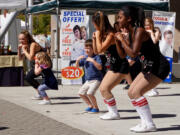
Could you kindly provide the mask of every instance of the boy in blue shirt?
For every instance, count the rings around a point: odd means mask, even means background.
[[[102,62],[99,55],[95,55],[93,51],[92,39],[87,39],[85,43],[85,52],[87,56],[79,56],[76,61],[76,67],[83,66],[85,71],[85,79],[86,81],[80,89],[79,92],[80,97],[86,102],[88,106],[89,107],[85,109],[85,111],[93,113],[95,113],[99,112],[99,109],[96,100],[95,96],[94,96],[97,89],[98,89],[103,76],[101,71],[102,69]]]

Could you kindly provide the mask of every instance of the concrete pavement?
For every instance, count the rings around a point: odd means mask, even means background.
[[[119,85],[113,89],[113,93],[115,96],[121,118],[121,120],[106,121],[98,119],[100,118],[98,117],[107,111],[104,103],[99,91],[98,91],[96,95],[98,104],[101,112],[97,114],[82,113],[86,106],[82,101],[77,94],[78,90],[81,86],[65,86],[59,85],[59,91],[48,91],[48,95],[49,95],[53,104],[51,105],[38,105],[38,101],[31,100],[30,97],[36,94],[32,87],[0,87],[0,99],[8,101],[25,108],[43,115],[49,118],[68,125],[69,126],[83,131],[93,135],[127,135],[138,134],[129,131],[129,128],[139,123],[139,118],[136,112],[132,106],[127,95],[127,91],[121,89],[126,85]],[[145,133],[145,135],[170,135],[168,134],[179,135],[180,133],[180,107],[179,103],[180,97],[180,83],[167,84],[163,83],[157,87],[160,94],[160,96],[156,97],[148,97],[148,98],[153,116],[153,119],[158,129],[158,132],[149,133]],[[52,133],[52,135],[56,135],[56,133]]]
[[[73,135],[91,135],[78,129],[73,128],[67,125],[57,121],[35,112],[20,106],[14,104],[4,100],[0,99],[0,135]]]

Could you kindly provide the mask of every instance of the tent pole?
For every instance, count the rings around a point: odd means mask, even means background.
[[[29,31],[32,35],[33,29],[33,18],[31,14],[29,16]],[[32,6],[33,4],[33,0],[28,0],[28,7]]]
[[[59,40],[60,42],[59,37],[60,39],[59,32],[59,25],[60,21],[59,16],[59,6],[56,8],[57,24],[56,22],[57,26],[56,24],[56,37],[57,35],[56,40],[57,38],[56,43],[57,47],[55,48],[57,48],[56,53],[56,63],[57,75],[57,79],[58,77],[58,65],[59,51]],[[57,5],[59,5],[58,3],[60,2],[57,0]]]

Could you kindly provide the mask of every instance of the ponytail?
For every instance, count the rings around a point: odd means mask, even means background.
[[[92,20],[100,29],[100,38],[102,42],[105,34],[106,35],[109,31],[114,31],[114,30],[111,25],[107,16],[108,15],[103,14],[103,12],[99,11],[98,11],[93,15]]]

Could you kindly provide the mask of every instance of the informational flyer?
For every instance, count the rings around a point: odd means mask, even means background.
[[[170,72],[168,76],[164,81],[167,82],[172,82],[172,70],[173,54],[174,39],[175,23],[176,13],[174,12],[167,12],[157,11],[153,11],[153,15],[152,16],[154,21],[154,25],[155,27],[159,27],[161,31],[161,39],[159,43],[161,53],[164,55],[169,62],[170,64]]]
[[[77,68],[75,67],[75,63],[78,57],[82,55],[85,55],[84,50],[84,45],[86,38],[87,40],[87,35],[88,31],[87,30],[89,18],[88,17],[86,14],[86,10],[62,10],[61,13],[61,20],[60,39],[60,50],[61,62],[62,84],[70,84],[68,85],[75,84],[82,84],[83,77],[84,73],[82,68]]]

